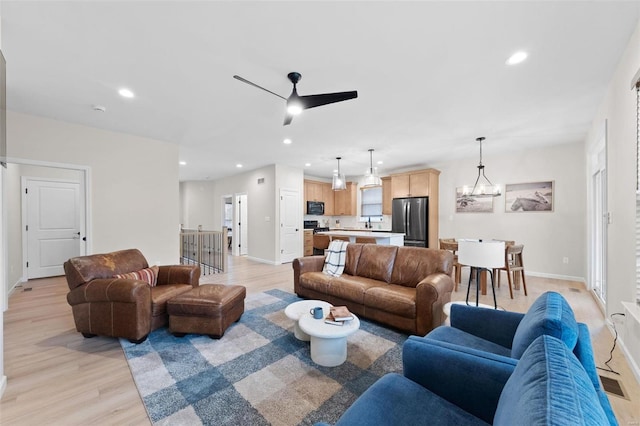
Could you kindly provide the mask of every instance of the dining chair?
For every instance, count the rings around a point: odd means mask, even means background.
[[[497,302],[495,293],[494,278],[493,270],[500,268],[505,265],[505,245],[504,241],[458,240],[458,253],[459,263],[470,266],[471,270],[466,299],[466,303],[469,304],[469,296],[472,278],[475,274],[476,280],[476,307],[479,303],[480,277],[481,272],[490,273],[494,302],[494,306],[497,310]]]
[[[457,291],[459,282],[461,284],[461,268],[465,265],[461,265],[458,260],[458,242],[453,238],[444,238],[439,240],[439,248],[442,250],[446,250],[451,251],[454,256],[452,275],[452,279],[454,280],[454,291]]]
[[[328,249],[330,242],[330,238],[328,235],[324,235],[314,234],[313,237],[313,243],[314,255],[324,254],[324,250]]]
[[[524,246],[520,244],[516,245],[508,245],[505,249],[504,264],[502,267],[494,269],[494,274],[497,274],[497,282],[500,287],[500,271],[506,271],[509,285],[510,296],[513,300],[513,289],[514,283],[518,282],[521,278],[525,296],[527,296],[527,292],[522,252],[523,253]]]
[[[375,244],[377,243],[376,238],[372,237],[356,237],[355,240],[356,243],[371,244]]]

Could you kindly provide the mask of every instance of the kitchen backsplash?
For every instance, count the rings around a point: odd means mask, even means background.
[[[328,216],[308,215],[304,215],[304,220],[317,220],[320,227],[339,228],[352,228],[365,229],[365,222],[361,222],[357,216]],[[372,229],[391,230],[391,215],[383,215],[382,221],[372,222]]]

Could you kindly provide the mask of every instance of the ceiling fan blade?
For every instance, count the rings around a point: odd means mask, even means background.
[[[351,99],[357,98],[357,91],[350,91],[348,92],[342,92],[321,94],[301,96],[299,98],[302,104],[304,109],[307,109],[329,104],[343,101]]]
[[[291,124],[291,123],[293,119],[293,115],[287,113],[285,116],[284,122],[283,125],[285,126]]]
[[[286,100],[288,99],[278,94],[258,85],[237,75],[234,75],[233,78],[257,88],[267,92],[276,96],[282,99]]]

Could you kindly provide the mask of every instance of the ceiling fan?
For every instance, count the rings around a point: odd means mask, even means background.
[[[284,121],[284,125],[290,125],[294,116],[300,114],[302,110],[347,100],[357,98],[357,91],[340,92],[311,95],[299,96],[297,92],[296,86],[302,77],[300,73],[296,72],[292,72],[287,75],[289,79],[293,84],[293,90],[290,96],[286,98],[235,74],[233,78],[250,85],[263,90],[285,100],[287,108]]]

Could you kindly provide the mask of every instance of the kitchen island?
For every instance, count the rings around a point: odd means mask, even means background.
[[[355,242],[356,237],[371,237],[376,239],[376,244],[383,245],[387,245],[404,246],[404,233],[381,232],[369,231],[334,231],[317,232],[318,235],[327,235],[331,237],[337,236],[348,237],[351,242]]]

